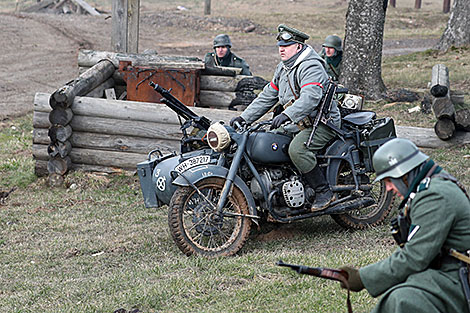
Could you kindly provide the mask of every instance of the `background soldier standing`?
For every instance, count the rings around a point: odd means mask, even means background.
[[[329,76],[331,77],[333,81],[338,81],[341,73],[341,69],[342,53],[343,53],[342,46],[342,41],[340,37],[335,35],[330,35],[325,38],[320,55],[325,60],[327,64],[326,68]]]
[[[467,270],[469,265],[448,254],[451,248],[461,252],[461,256],[470,249],[470,202],[464,188],[453,177],[443,170],[423,153],[409,140],[397,138],[389,141],[379,148],[373,156],[373,164],[377,174],[377,180],[385,180],[386,188],[404,199],[400,207],[404,207],[397,219],[392,224],[394,238],[400,246],[392,255],[382,261],[359,269],[343,267],[348,273],[351,290],[359,291],[365,288],[373,296],[383,295],[373,312],[469,312],[463,289],[465,280],[459,279],[459,270]],[[466,276],[468,288],[468,271]]]
[[[228,35],[224,34],[219,34],[214,38],[213,45],[214,52],[210,52],[206,54],[204,63],[205,62],[206,66],[212,67],[217,66],[232,67],[241,68],[242,70],[240,74],[243,75],[252,75],[250,71],[249,66],[246,61],[231,52],[232,43]]]
[[[288,154],[293,163],[304,176],[307,182],[316,192],[315,200],[311,210],[316,211],[326,208],[333,199],[333,194],[322,170],[317,164],[316,155],[335,135],[326,125],[319,124],[311,145],[308,149],[305,145],[312,131],[312,119],[317,113],[317,107],[326,91],[329,83],[324,61],[310,46],[304,43],[310,36],[298,30],[281,24],[278,28],[277,43],[281,60],[276,69],[272,81],[266,85],[261,93],[245,110],[240,116],[231,120],[231,125],[237,123],[253,123],[274,107],[278,102],[284,109],[281,114],[277,115],[273,120],[271,128],[276,129],[286,122],[292,122],[296,125],[284,125],[284,130],[296,134],[289,146]],[[336,101],[334,101],[327,116],[335,126],[339,127],[341,119]]]

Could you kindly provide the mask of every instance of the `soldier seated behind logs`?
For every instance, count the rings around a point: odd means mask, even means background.
[[[315,190],[316,196],[311,211],[323,210],[334,200],[334,196],[322,170],[317,164],[316,154],[335,136],[332,130],[320,123],[309,148],[303,143],[307,142],[312,131],[312,119],[318,114],[316,110],[326,92],[329,82],[324,60],[318,55],[312,47],[304,42],[310,37],[301,31],[282,24],[278,26],[277,45],[281,60],[276,69],[272,81],[266,85],[261,93],[244,111],[241,115],[232,119],[230,123],[233,127],[236,122],[252,124],[279,103],[283,112],[273,118],[271,129],[281,130],[293,134],[294,138],[290,144],[288,152],[293,163],[304,176],[309,185]],[[327,116],[335,126],[340,127],[341,120],[336,101],[334,101]],[[293,123],[283,126],[286,122]]]
[[[341,73],[342,49],[342,42],[341,38],[335,35],[330,35],[325,38],[325,40],[322,45],[322,49],[320,55],[326,62],[327,66],[326,67],[328,74],[334,81],[338,81]]]
[[[243,75],[252,75],[250,71],[249,66],[245,60],[235,55],[231,50],[232,44],[230,39],[228,35],[224,34],[219,34],[214,38],[213,45],[214,52],[210,52],[206,54],[204,62],[206,66],[211,67],[219,66],[226,67],[232,67],[241,68],[242,70],[240,74]]]
[[[388,192],[392,191],[402,199],[401,210],[397,218],[392,221],[392,234],[399,247],[387,258],[379,262],[358,269],[348,266],[342,267],[349,273],[348,282],[352,291],[360,291],[365,288],[373,297],[383,295],[373,312],[421,312],[425,313],[434,312],[470,312],[470,294],[469,277],[470,259],[468,255],[470,248],[470,201],[464,187],[453,177],[422,152],[409,140],[398,138],[389,141],[379,148],[373,156],[373,166],[377,174],[376,180],[384,180]]]

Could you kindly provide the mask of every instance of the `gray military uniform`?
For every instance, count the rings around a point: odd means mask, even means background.
[[[240,74],[243,75],[247,75],[251,76],[252,75],[248,64],[245,60],[239,57],[233,53],[229,51],[230,55],[228,56],[229,60],[226,66],[231,67],[241,68],[242,70]],[[217,66],[221,66],[217,60],[218,59],[215,52],[210,52],[205,55],[205,60],[204,62],[206,66],[211,67]]]
[[[286,68],[283,62],[279,63],[276,69],[272,80],[259,95],[245,110],[240,116],[249,124],[257,120],[275,106],[277,102],[284,106],[293,100],[293,104],[284,109],[283,113],[288,116],[292,122],[297,124],[308,116],[314,118],[317,112],[317,108],[329,83],[324,60],[308,45],[301,53],[291,68]],[[307,149],[304,144],[311,132],[312,128],[305,129],[296,135],[289,147],[289,155],[295,166],[303,173],[309,172],[316,166],[316,152],[327,144],[335,135],[330,129],[321,124],[318,129],[311,149]],[[339,127],[341,122],[340,113],[336,102],[333,103],[328,116],[335,126]],[[294,125],[283,126],[287,131],[298,132],[299,128]],[[294,91],[299,98],[295,101]]]
[[[470,202],[462,191],[455,183],[437,176],[428,182],[421,183],[410,205],[411,226],[407,241],[403,248],[399,248],[389,257],[377,263],[363,267],[359,271],[361,279],[365,287],[372,296],[384,295],[373,312],[387,313],[392,312],[468,312],[461,283],[458,276],[459,263],[444,263],[440,269],[430,269],[430,262],[438,255],[442,247],[465,251],[470,248]]]

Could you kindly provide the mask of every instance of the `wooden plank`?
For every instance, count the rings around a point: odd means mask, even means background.
[[[234,77],[226,76],[204,75],[200,75],[200,89],[203,90],[222,91],[235,92],[239,81],[248,76],[238,75]]]
[[[140,14],[139,10],[140,6],[140,0],[128,0],[128,47],[127,51],[130,53],[138,53],[139,37],[139,18]]]
[[[102,15],[97,11],[93,8],[93,7],[83,0],[71,0],[75,3],[80,7],[90,14],[90,15],[97,16]]]
[[[72,162],[71,167],[72,170],[77,170],[85,172],[97,172],[101,173],[114,174],[125,173],[128,175],[133,175],[136,171],[135,167],[127,169],[105,166],[92,165],[82,164],[73,164]],[[48,175],[47,166],[48,161],[42,160],[35,160],[35,174],[40,177]]]
[[[101,98],[104,96],[105,90],[114,87],[115,83],[113,78],[111,77],[96,87],[85,95],[87,97],[97,98]]]
[[[120,52],[127,52],[127,32],[128,4],[127,0],[112,0],[112,21],[111,42],[111,46],[113,51]],[[119,67],[115,63],[116,68]]]
[[[104,51],[86,50],[79,50],[78,57],[78,66],[83,67],[90,67],[103,59],[108,59],[114,64],[116,68],[119,68],[119,61],[131,61],[133,66],[152,66],[166,68],[204,69],[205,67],[204,62],[200,59],[196,57],[162,55],[146,54],[142,54],[124,53]]]

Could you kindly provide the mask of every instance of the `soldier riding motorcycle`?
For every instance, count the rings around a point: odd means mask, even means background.
[[[208,127],[210,121],[204,117],[200,117],[186,107],[161,86],[153,84],[154,88],[165,98],[161,100],[187,121],[182,125],[183,135],[181,153],[164,155],[158,150],[151,151],[147,161],[138,164],[138,171],[146,207],[156,207],[169,204],[169,225],[170,231],[179,249],[188,256],[195,254],[210,256],[233,255],[240,250],[249,236],[251,225],[268,221],[286,223],[322,215],[329,215],[344,228],[361,229],[381,223],[391,210],[393,195],[386,190],[383,182],[373,183],[374,177],[371,160],[374,151],[391,138],[396,137],[393,120],[389,118],[377,119],[374,112],[355,112],[343,117],[341,129],[327,124],[337,135],[317,157],[320,167],[328,181],[336,199],[324,210],[311,212],[310,208],[315,199],[315,192],[292,163],[287,152],[292,138],[285,134],[267,131],[272,121],[263,121],[252,126],[246,125],[236,129],[223,123],[215,123]],[[329,105],[334,92],[323,101],[325,108]],[[189,135],[187,129],[191,126],[196,127]]]

